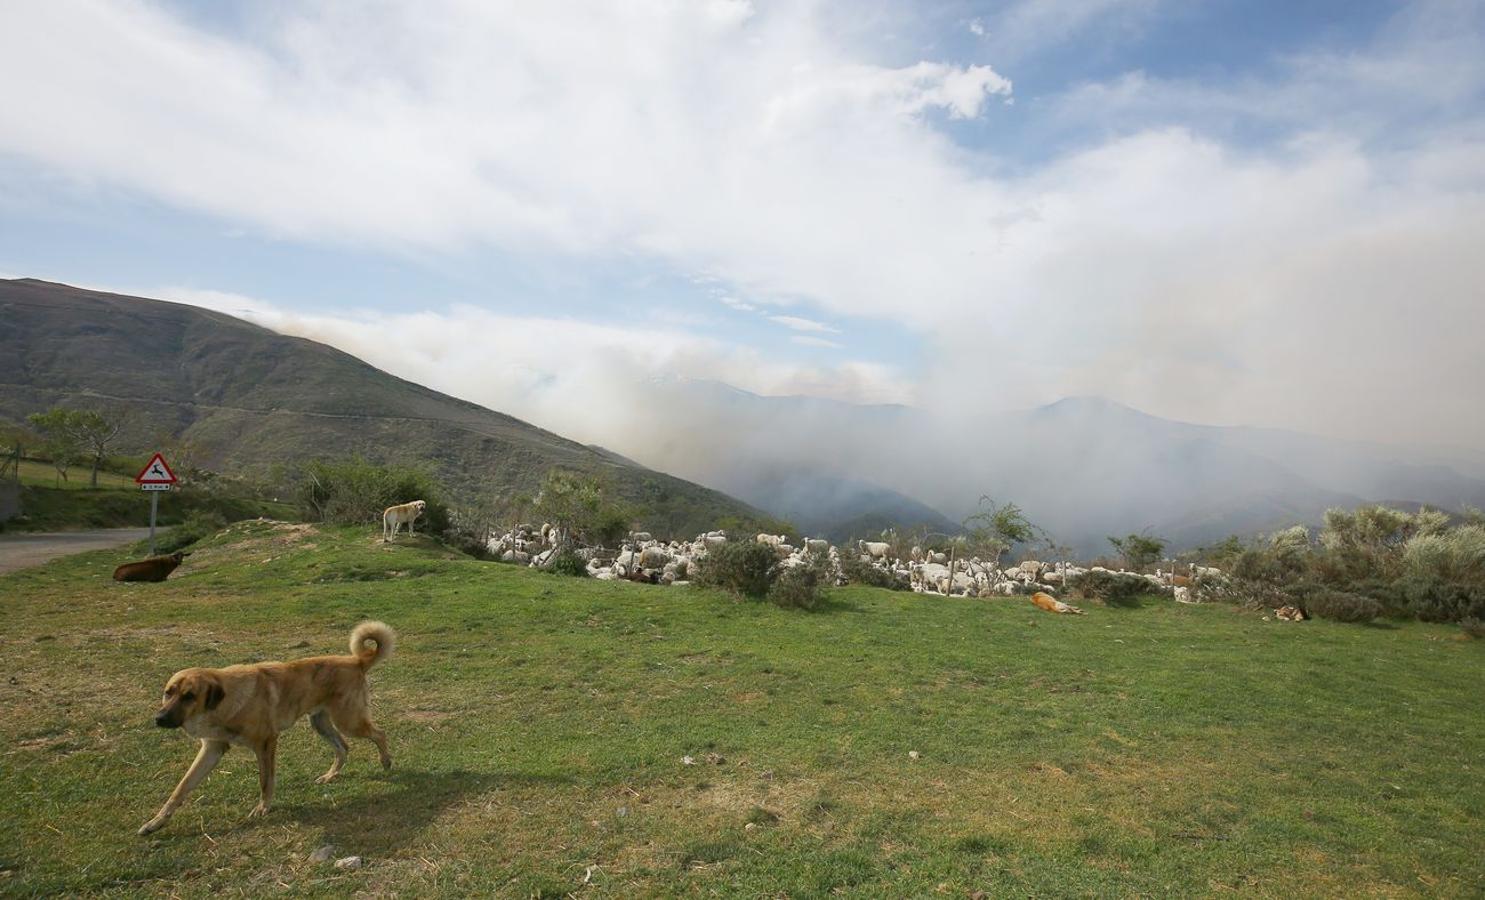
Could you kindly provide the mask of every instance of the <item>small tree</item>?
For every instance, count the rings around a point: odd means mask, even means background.
[[[1016,504],[1008,502],[1003,505],[998,504],[987,496],[981,496],[979,511],[964,520],[966,542],[973,551],[991,560],[992,567],[998,571],[1000,559],[1004,553],[1018,544],[1030,543],[1044,534],[1041,529],[1031,522]]]
[[[199,443],[182,435],[176,436],[167,431],[161,430],[150,443],[162,452],[182,485],[192,483],[202,476],[200,465],[203,449]]]
[[[19,464],[24,455],[24,447],[29,444],[34,445],[40,443],[40,438],[31,430],[19,425],[0,425],[0,479],[12,479],[18,484],[20,480]]]
[[[61,407],[57,407],[42,413],[35,413],[28,416],[28,420],[42,436],[42,451],[50,460],[56,473],[58,488],[62,482],[68,480],[68,470],[75,463],[79,453],[79,446],[76,436],[67,426],[71,411]]]
[[[559,546],[569,546],[576,537],[600,541],[616,540],[629,530],[629,515],[625,508],[607,498],[604,483],[598,476],[554,468],[547,473],[540,490],[532,504],[533,512],[557,528]]]
[[[97,488],[98,472],[117,438],[122,425],[110,421],[94,410],[76,410],[63,407],[54,407],[46,412],[31,415],[28,419],[47,438],[47,450],[54,454],[53,462],[64,481],[66,468],[72,459],[85,455],[91,458],[91,487]],[[58,464],[57,455],[67,458],[67,464]]]
[[[1070,560],[1074,551],[1072,546],[1058,541],[1047,534],[1044,539],[1047,552],[1056,568],[1054,570],[1061,574],[1065,572],[1067,564]]]
[[[1122,538],[1110,536],[1108,540],[1125,561],[1125,565],[1136,572],[1147,567],[1161,557],[1167,544],[1166,540],[1146,535],[1132,533]]]

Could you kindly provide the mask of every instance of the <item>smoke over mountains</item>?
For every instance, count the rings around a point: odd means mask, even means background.
[[[982,495],[1017,503],[1059,540],[1086,554],[1107,551],[1106,535],[1148,530],[1182,548],[1299,522],[1316,522],[1326,508],[1378,501],[1456,509],[1485,503],[1485,458],[1467,451],[1424,450],[1342,441],[1282,430],[1198,425],[1158,418],[1099,397],[1069,398],[1035,409],[940,417],[906,406],[859,406],[810,398],[757,396],[719,383],[671,379],[647,387],[651,402],[638,405],[618,449],[661,469],[718,488],[770,512],[793,519],[802,529],[843,537],[877,530],[889,523],[947,531],[973,511]],[[665,413],[647,418],[646,408]]]

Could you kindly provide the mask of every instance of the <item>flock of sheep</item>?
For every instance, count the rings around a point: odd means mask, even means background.
[[[1005,569],[975,557],[955,559],[944,553],[913,546],[905,559],[895,557],[888,542],[858,541],[854,550],[843,550],[822,539],[803,538],[796,547],[782,535],[757,534],[752,540],[773,547],[781,566],[790,567],[823,562],[838,586],[849,583],[842,565],[842,553],[854,554],[860,560],[908,584],[914,592],[950,596],[986,597],[1039,591],[1054,592],[1070,579],[1091,571],[1116,571],[1097,566],[1084,568],[1066,562],[1050,563],[1028,559]],[[710,550],[730,540],[725,531],[711,531],[688,541],[658,541],[646,532],[631,532],[621,550],[578,546],[574,551],[585,561],[589,576],[604,580],[621,579],[657,584],[686,584]],[[560,548],[559,531],[553,526],[524,524],[489,540],[487,549],[499,560],[543,568],[550,564]],[[1175,599],[1185,602],[1192,600],[1189,585],[1193,577],[1221,574],[1215,569],[1195,566],[1187,577],[1164,571],[1137,576],[1147,579],[1154,589],[1173,591]]]

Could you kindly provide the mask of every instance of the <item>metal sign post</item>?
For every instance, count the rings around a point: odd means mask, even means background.
[[[153,557],[155,554],[155,537],[159,492],[151,492],[150,518],[149,531],[149,545],[148,556]]]
[[[155,537],[159,492],[171,490],[177,482],[177,478],[166,462],[161,454],[157,452],[136,477],[135,481],[139,484],[141,490],[151,492],[149,544],[149,554],[152,558],[155,554]]]

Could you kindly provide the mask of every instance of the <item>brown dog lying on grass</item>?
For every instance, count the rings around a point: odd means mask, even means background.
[[[1035,592],[1031,597],[1031,602],[1039,608],[1049,612],[1064,614],[1072,614],[1083,615],[1083,610],[1062,602],[1043,592]]]
[[[144,560],[121,564],[114,570],[113,579],[122,582],[163,582],[183,561],[190,553],[177,551],[173,554],[151,557]]]
[[[276,742],[279,734],[307,713],[316,732],[329,743],[335,755],[334,763],[316,782],[324,784],[339,775],[349,750],[338,728],[356,737],[368,738],[377,745],[383,768],[392,766],[385,734],[370,721],[367,670],[392,653],[396,634],[382,622],[363,622],[351,632],[349,656],[318,656],[286,663],[268,662],[214,669],[192,668],[176,672],[167,683],[155,724],[167,728],[181,728],[202,742],[197,757],[158,814],[138,830],[141,836],[159,830],[234,743],[248,747],[257,754],[261,797],[249,816],[264,816],[271,807],[275,783]]]

